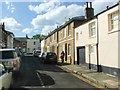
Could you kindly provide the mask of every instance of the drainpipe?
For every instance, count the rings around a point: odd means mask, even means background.
[[[96,46],[97,50],[97,72],[102,72],[102,70],[99,59],[99,47],[98,49],[99,41],[99,34],[98,21],[98,15],[97,17],[97,48]]]

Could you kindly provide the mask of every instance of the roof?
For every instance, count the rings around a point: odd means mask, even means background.
[[[14,34],[12,32],[8,31],[7,32],[8,34],[12,34],[14,37]]]
[[[116,3],[116,4],[103,11],[97,14],[96,16],[97,16],[113,8],[119,5],[119,3]]]
[[[67,21],[62,25],[57,28],[51,32],[50,32],[48,36],[45,37],[45,40],[47,38],[56,32],[60,30],[69,24],[74,21],[81,21],[85,20],[85,17],[83,16],[78,16],[74,17],[70,19],[68,20],[70,21]]]
[[[97,16],[115,7],[119,5],[119,3],[116,4],[103,11],[97,14],[93,17],[88,19],[85,19],[85,16],[80,16],[74,17],[70,19],[68,20],[70,21],[64,22],[66,23],[62,25],[54,30],[50,33],[49,34],[49,35],[44,38],[46,39],[50,36],[56,32],[60,30],[70,23],[76,20],[81,20],[82,21],[80,25],[81,25],[93,19],[97,18]]]
[[[105,10],[95,15],[94,17],[84,20],[80,25],[84,24],[90,21],[91,20],[95,19],[96,17],[97,19],[97,16],[113,8],[119,5],[119,3],[115,4],[114,6],[112,6]]]
[[[18,40],[27,40],[27,38],[25,37],[16,37],[13,39]]]

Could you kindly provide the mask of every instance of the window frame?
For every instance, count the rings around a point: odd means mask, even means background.
[[[109,32],[117,31],[118,30],[119,18],[119,12],[118,11],[118,10],[111,13],[108,15],[109,19]],[[113,28],[112,26],[113,24]],[[115,16],[115,14],[116,14],[116,15]],[[113,22],[113,23],[112,24],[112,22]],[[114,27],[115,26],[117,27]]]
[[[71,44],[68,44],[68,55],[71,55]]]
[[[62,29],[60,32],[60,40],[62,40],[62,35],[63,37],[62,33]]]
[[[79,35],[78,31],[77,33],[76,31],[76,41],[78,41]]]
[[[34,40],[33,45],[36,45],[36,42]]]
[[[89,48],[90,54],[94,54],[95,52],[95,45],[90,45]]]
[[[66,28],[65,26],[63,30],[64,32],[64,38],[66,38]]]
[[[68,28],[68,36],[70,36],[72,31],[71,30],[71,25],[69,23]]]
[[[89,23],[89,37],[95,37],[96,35],[96,21],[92,21],[94,22]]]

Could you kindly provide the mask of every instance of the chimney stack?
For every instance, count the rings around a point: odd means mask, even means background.
[[[92,8],[92,2],[90,2],[90,8]]]
[[[88,8],[88,2],[86,2],[86,8]]]
[[[86,19],[94,17],[94,9],[92,7],[92,2],[86,2],[85,15],[85,17]],[[89,6],[87,5],[90,4]]]

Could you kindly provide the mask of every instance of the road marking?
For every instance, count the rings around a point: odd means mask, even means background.
[[[37,75],[40,82],[43,88],[45,87],[44,83],[41,78],[38,72],[37,71]]]

